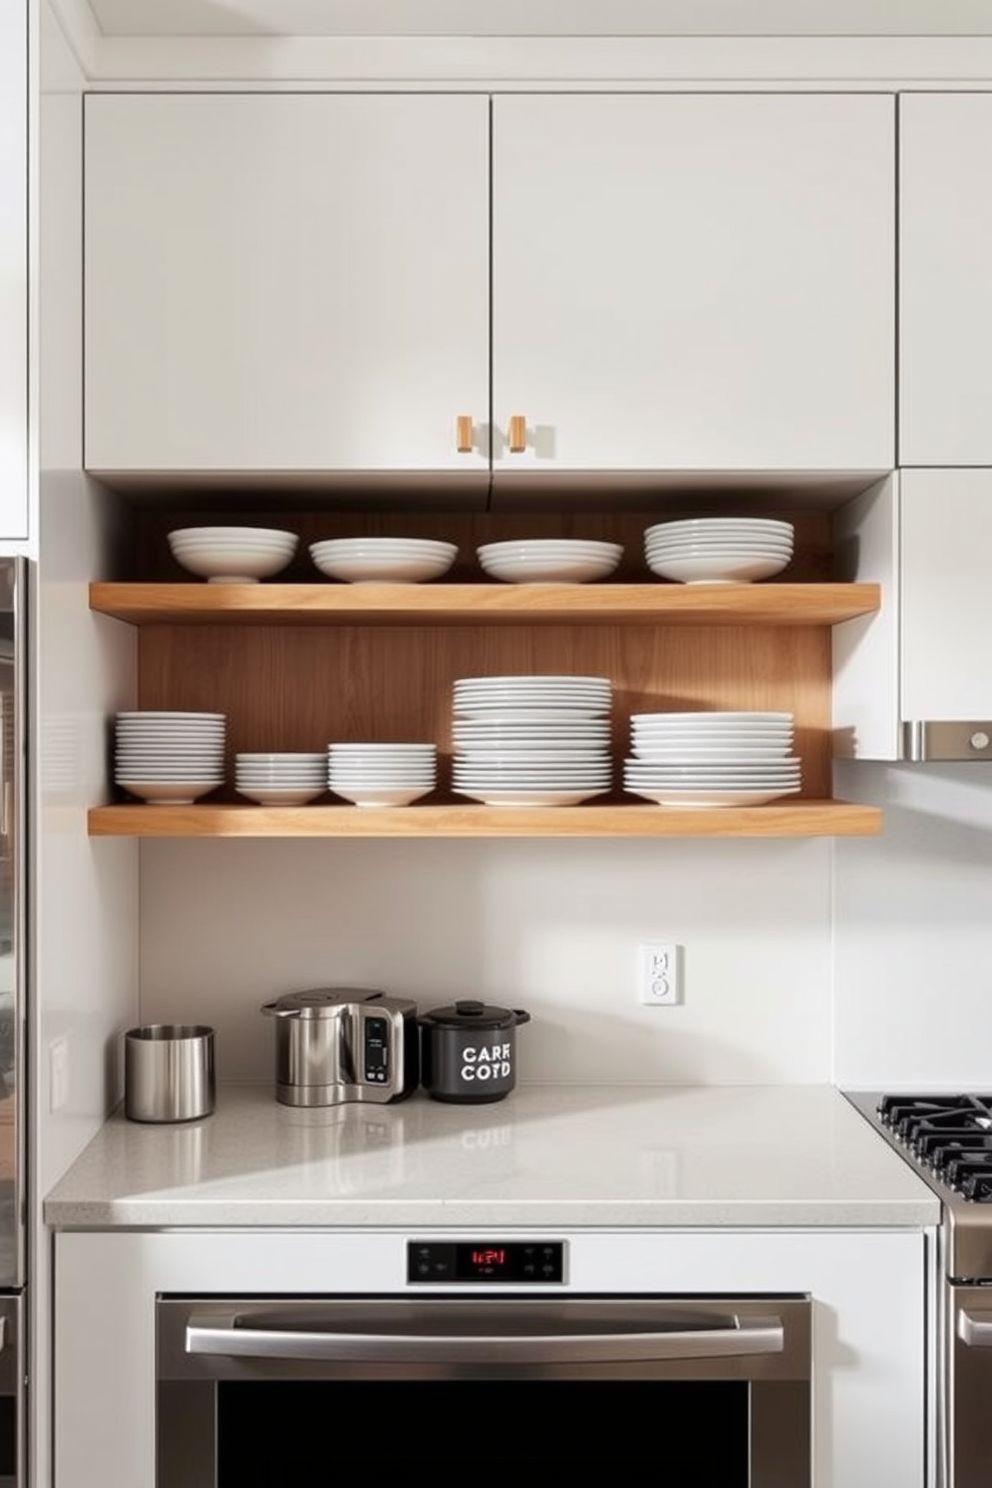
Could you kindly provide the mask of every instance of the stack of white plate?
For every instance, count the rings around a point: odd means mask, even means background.
[[[407,805],[430,793],[437,784],[436,745],[428,743],[332,743],[328,745],[327,766],[327,784],[334,794],[360,807],[382,807]]]
[[[325,752],[268,752],[264,753],[238,753],[235,757],[235,783],[238,793],[259,804],[297,806],[310,803],[327,790],[327,757]]]
[[[793,754],[794,718],[790,712],[679,712],[636,714],[631,717],[632,754],[624,762],[624,786],[628,792],[667,806],[706,807],[756,805],[799,792],[801,784],[801,760]]]
[[[167,534],[172,555],[188,571],[213,583],[254,583],[279,572],[288,566],[296,552],[298,537],[293,533],[275,529],[227,526],[176,529]]]
[[[495,806],[540,806],[573,805],[609,790],[612,783],[609,716],[612,690],[609,679],[595,677],[529,675],[457,679],[454,685],[454,741],[453,788],[456,793]]]
[[[506,582],[529,583],[575,583],[592,581],[608,577],[617,567],[623,552],[622,546],[612,542],[572,539],[529,539],[488,543],[477,548],[477,555],[481,566],[488,576]]]
[[[420,582],[441,577],[451,568],[458,551],[457,545],[438,540],[382,537],[363,537],[327,540],[313,543],[309,550],[315,565],[326,576],[348,582]]]
[[[769,578],[783,571],[793,557],[794,529],[790,522],[771,519],[743,518],[669,520],[645,530],[645,556],[649,570],[661,577],[683,583],[740,583]]]
[[[116,714],[115,782],[134,796],[155,804],[186,805],[216,789],[224,782],[225,715],[216,713],[157,711],[127,711]]]

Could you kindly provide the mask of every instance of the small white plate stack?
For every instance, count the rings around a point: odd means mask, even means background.
[[[583,583],[610,577],[618,565],[624,551],[620,544],[602,541],[573,539],[523,539],[488,543],[477,548],[477,557],[486,575],[501,581],[514,583]]]
[[[794,528],[790,522],[772,519],[742,518],[668,520],[645,530],[645,555],[648,568],[659,577],[689,584],[744,583],[772,577],[786,568],[793,556]]]
[[[624,789],[663,806],[708,807],[760,805],[801,790],[801,760],[793,754],[794,716],[789,712],[674,712],[631,715],[631,755],[624,762]]]
[[[299,806],[313,801],[327,790],[327,757],[325,752],[270,752],[266,753],[238,753],[235,757],[235,783],[237,792],[259,805]]]
[[[611,789],[610,715],[612,689],[610,679],[596,677],[527,675],[456,679],[454,686],[453,738],[454,742],[453,787],[455,793],[495,806],[540,806],[573,805]]]
[[[127,711],[116,714],[115,783],[131,794],[150,803],[168,805],[186,805],[218,788],[224,781],[225,715],[212,713],[149,711]]]
[[[428,743],[330,743],[327,755],[327,785],[334,794],[360,807],[384,807],[409,805],[435,789],[437,776],[436,745]]]

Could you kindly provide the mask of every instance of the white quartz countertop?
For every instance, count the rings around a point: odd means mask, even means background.
[[[146,1126],[114,1114],[46,1198],[45,1218],[57,1229],[221,1227],[550,1225],[556,1227],[789,1226],[925,1226],[939,1222],[938,1197],[830,1085],[705,1087],[523,1086],[501,1102],[476,1106],[442,1104],[421,1093],[398,1105],[350,1104],[310,1111],[278,1105],[271,1087],[221,1086],[214,1114],[192,1124]]]

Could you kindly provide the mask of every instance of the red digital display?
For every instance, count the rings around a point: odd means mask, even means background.
[[[483,1249],[473,1249],[471,1253],[472,1265],[488,1269],[505,1267],[507,1260],[507,1254],[505,1249],[487,1248]]]

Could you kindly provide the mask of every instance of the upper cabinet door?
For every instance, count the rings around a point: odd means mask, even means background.
[[[894,463],[895,101],[881,95],[506,96],[495,99],[493,121],[493,411],[497,469],[643,470],[888,469]],[[526,448],[512,453],[506,437],[512,415],[526,422]]]
[[[86,466],[96,471],[327,471],[478,470],[488,469],[489,104],[483,96],[93,95],[86,100],[85,195],[86,303]],[[458,419],[471,422],[470,450],[458,452]]]
[[[992,465],[992,101],[992,94],[907,94],[900,101],[900,392],[899,463],[905,465]]]

